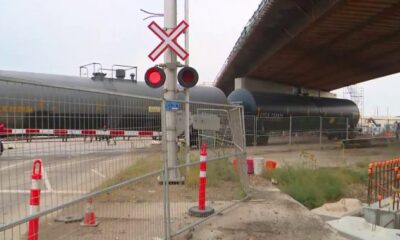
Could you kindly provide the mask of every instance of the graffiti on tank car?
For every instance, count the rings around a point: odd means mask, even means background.
[[[30,113],[34,112],[34,108],[30,106],[22,105],[2,105],[0,109],[2,113]]]
[[[37,104],[37,107],[39,111],[43,111],[44,107],[44,104],[42,99],[40,99]]]
[[[161,107],[159,106],[148,106],[148,112],[151,113],[160,113],[161,111]]]
[[[263,117],[272,117],[270,118],[275,117],[284,117],[284,114],[282,113],[261,113],[260,116]]]
[[[96,102],[96,113],[102,113],[103,111],[103,104],[99,102]]]

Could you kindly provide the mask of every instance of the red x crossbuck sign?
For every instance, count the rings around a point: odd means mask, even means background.
[[[169,47],[173,52],[183,60],[185,60],[189,55],[177,42],[177,38],[187,29],[189,25],[186,21],[181,21],[169,34],[163,29],[155,22],[153,20],[148,27],[155,34],[161,39],[161,43],[148,55],[151,60],[154,61]]]

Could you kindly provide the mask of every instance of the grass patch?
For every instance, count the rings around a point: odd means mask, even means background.
[[[245,194],[244,190],[241,185],[239,174],[233,168],[232,163],[227,159],[221,159],[216,161],[212,161],[207,164],[207,194],[213,201],[218,200],[224,201],[243,198]],[[106,202],[158,202],[162,201],[163,186],[158,184],[155,177],[150,177],[102,195],[98,200]],[[112,186],[125,180],[141,176],[147,173],[159,170],[163,168],[163,162],[159,154],[150,154],[150,155],[137,159],[134,163],[112,178],[103,182],[99,189]],[[185,176],[185,185],[171,185],[169,191],[171,199],[180,199],[185,198],[186,201],[197,201],[198,186],[199,178],[199,164],[188,166],[188,173],[185,167],[180,168],[180,173]],[[191,162],[199,162],[199,156],[195,152],[191,157]],[[184,163],[181,159],[179,162]]]
[[[225,159],[213,161],[207,164],[207,187],[217,187],[225,182],[239,182],[240,180],[238,173],[234,170],[233,166],[229,161]],[[195,165],[190,167],[189,171],[186,175],[186,179],[185,184],[190,187],[196,186],[198,184],[199,174],[199,165]]]
[[[217,186],[221,181],[234,182],[239,182],[239,177],[238,173],[234,171],[233,165],[227,160],[217,160],[219,161],[215,161],[208,164],[207,175],[207,183],[209,187]]]
[[[221,159],[212,161],[207,163],[207,187],[217,187],[224,182],[239,182],[240,180],[238,173],[234,169],[232,164],[226,157]],[[189,187],[197,186],[199,178],[199,164],[190,166],[187,173],[185,168],[181,168],[181,172],[185,177],[185,184]],[[199,161],[200,157],[199,150],[192,150],[190,154],[190,163],[200,163]],[[180,164],[186,164],[186,158],[185,154],[184,147],[180,146],[178,154],[179,155],[178,162]],[[218,151],[214,151],[213,149],[208,149],[209,154],[215,157],[222,157],[228,154],[222,149],[218,149]]]
[[[109,187],[126,180],[137,177],[141,176],[144,174],[148,173],[162,169],[163,165],[163,163],[161,160],[159,155],[154,155],[156,156],[150,156],[145,158],[141,158],[136,161],[132,165],[125,169],[120,173],[104,182],[103,183],[100,188],[102,188]]]
[[[304,168],[289,167],[277,168],[275,171],[266,172],[263,176],[266,178],[275,178],[279,183],[282,190],[310,209],[318,207],[325,203],[338,200],[346,194],[348,186],[352,184],[366,184],[368,178],[367,171],[363,168],[356,167],[352,168],[322,168],[315,170]]]
[[[239,173],[235,171],[231,162],[227,159],[222,159],[220,160],[212,161],[207,164],[207,195],[210,196],[214,200],[236,200],[244,198],[246,194],[241,184],[240,180]],[[189,172],[185,176],[185,187],[188,189],[195,189],[198,187],[199,175],[199,165],[195,165],[190,167]]]

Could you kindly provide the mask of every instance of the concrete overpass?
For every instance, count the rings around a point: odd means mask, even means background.
[[[321,95],[335,89],[391,74],[400,72],[400,0],[267,0],[262,0],[258,8],[245,27],[215,81],[215,85],[223,90],[227,94],[233,90],[235,85],[235,79],[238,86],[257,89],[263,88],[267,91],[271,89],[282,92],[298,92],[305,91],[309,93]]]

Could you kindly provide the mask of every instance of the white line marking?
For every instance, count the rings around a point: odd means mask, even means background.
[[[0,168],[0,171],[6,170],[12,168],[16,167],[20,165],[23,165],[27,163],[33,163],[29,161],[25,161],[11,165]]]
[[[73,165],[85,163],[95,161],[99,159],[95,158],[94,159],[84,160],[75,160],[72,162],[57,164],[58,165],[53,164],[52,166],[46,167],[47,171],[62,167],[69,166],[73,166]]]
[[[51,191],[49,192],[53,191],[53,190],[50,183],[47,173],[45,170],[46,169],[42,167],[42,171],[44,180],[45,181],[45,185],[48,191]]]
[[[106,176],[98,171],[94,169],[92,169],[90,170],[99,176],[103,178],[107,177]]]
[[[30,193],[30,190],[0,190],[0,193]]]
[[[87,163],[95,161],[97,162],[99,159],[96,157],[86,160],[78,160],[80,159],[75,160],[72,162],[58,164],[56,165],[54,164],[51,166],[46,167],[47,171],[48,171],[62,167],[71,166],[78,164]],[[104,159],[103,162],[111,162],[116,161],[113,159]],[[113,152],[113,150],[108,151],[111,152]],[[118,157],[119,157],[119,155],[115,156]]]

